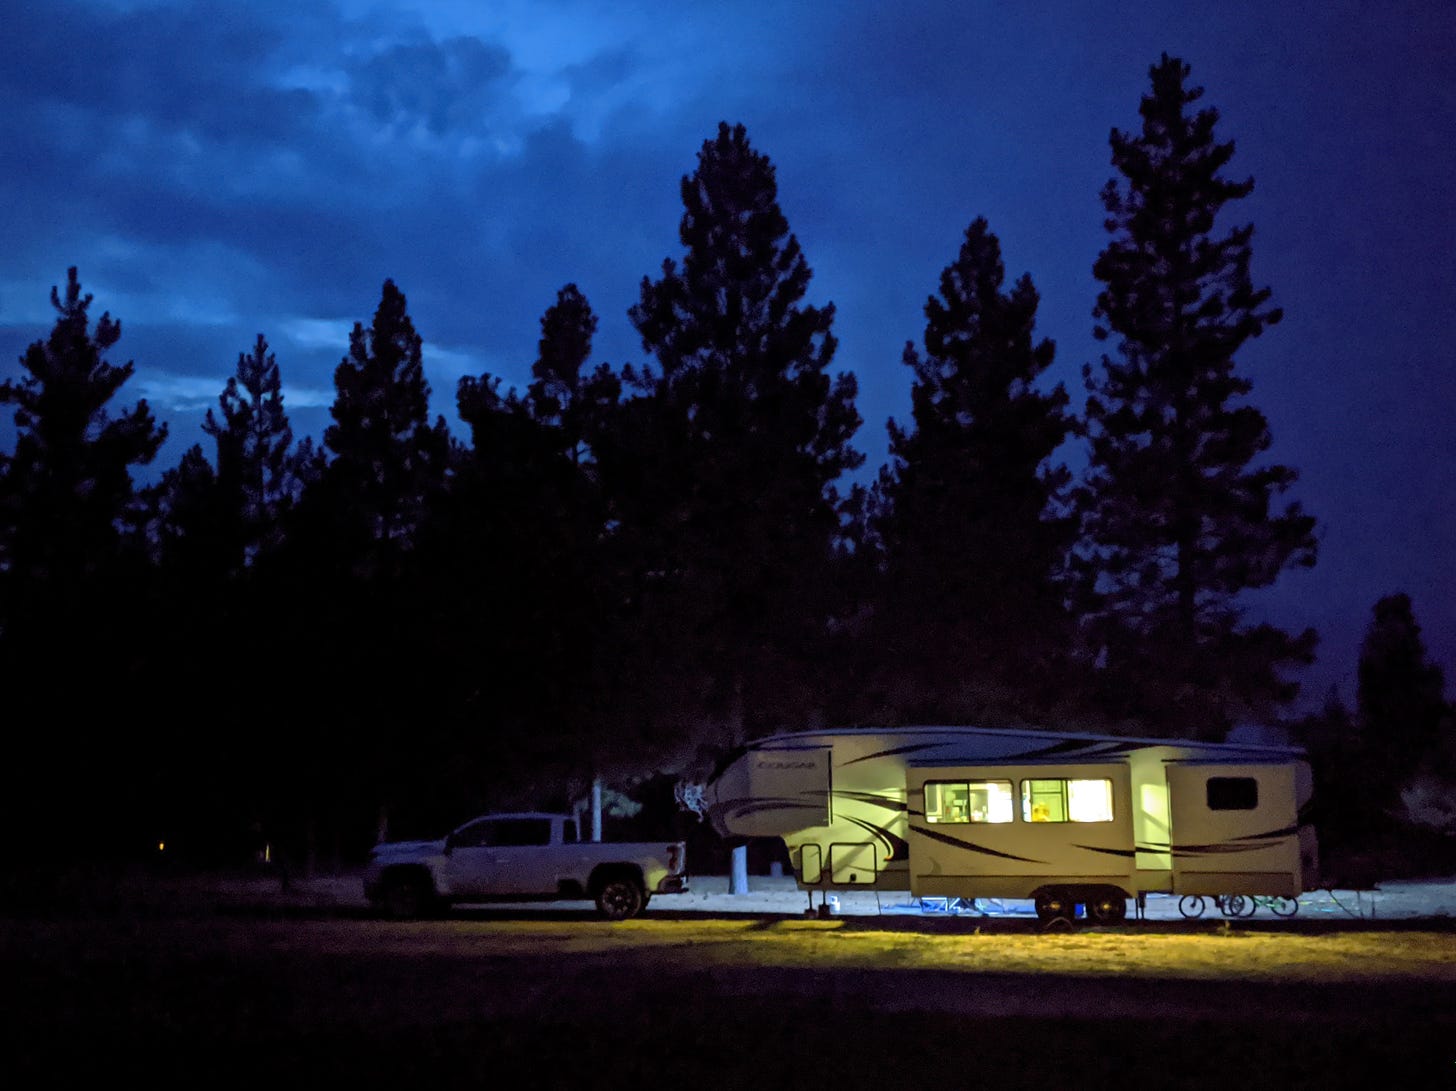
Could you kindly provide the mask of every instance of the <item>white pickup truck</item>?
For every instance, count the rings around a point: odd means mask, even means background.
[[[681,842],[612,843],[581,841],[576,820],[569,815],[531,812],[485,815],[469,821],[441,840],[382,842],[374,847],[364,874],[364,894],[371,904],[391,918],[409,919],[458,903],[511,902],[592,899],[601,915],[611,920],[629,919],[645,908],[652,893],[678,893],[688,890],[685,845]]]

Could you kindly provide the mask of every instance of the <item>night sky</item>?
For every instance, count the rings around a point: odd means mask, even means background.
[[[781,204],[815,274],[809,302],[837,304],[838,369],[858,375],[866,478],[885,460],[887,417],[907,417],[910,380],[900,350],[923,330],[922,306],[972,218],[983,214],[1002,243],[1009,278],[1029,271],[1042,295],[1039,329],[1059,346],[1053,374],[1082,403],[1081,367],[1102,351],[1092,337],[1093,261],[1106,240],[1098,190],[1110,178],[1109,129],[1134,129],[1150,66],[1164,51],[1185,59],[1238,150],[1228,174],[1258,183],[1221,226],[1254,223],[1254,282],[1271,287],[1287,317],[1239,358],[1275,436],[1272,457],[1301,472],[1292,496],[1320,519],[1320,563],[1250,600],[1251,616],[1322,632],[1320,662],[1303,677],[1315,704],[1332,684],[1353,700],[1357,645],[1379,596],[1408,591],[1434,658],[1456,678],[1456,302],[1456,6],[1442,2],[998,3],[951,0],[904,3],[585,3],[503,0],[415,4],[304,0],[161,4],[0,0],[7,47],[0,82],[0,378],[17,374],[17,356],[52,325],[48,291],[76,264],[85,290],[124,324],[113,359],[138,365],[118,404],[146,396],[172,433],[151,474],[175,463],[257,332],[275,348],[296,433],[320,436],[351,324],[372,316],[385,277],[400,285],[422,337],[433,408],[455,426],[456,380],[487,371],[519,385],[534,359],[540,316],[563,284],[576,282],[601,318],[595,361],[642,363],[644,354],[626,315],[642,278],[678,254],[679,182],[720,120],[740,122],[777,167]],[[0,450],[14,443],[7,413]]]

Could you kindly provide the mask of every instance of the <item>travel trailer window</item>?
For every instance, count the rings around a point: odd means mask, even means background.
[[[924,785],[926,805],[926,820],[930,823],[1009,823],[1013,821],[1013,788],[1011,780],[993,780],[977,782],[928,782]]]
[[[1024,821],[1057,823],[1072,822],[1113,822],[1112,783],[1111,779],[1089,778],[1085,779],[1043,779],[1022,781],[1022,817]]]
[[[1255,810],[1258,805],[1258,782],[1252,777],[1210,777],[1207,782],[1207,803],[1210,810]]]

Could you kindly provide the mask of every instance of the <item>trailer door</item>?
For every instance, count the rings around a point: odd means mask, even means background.
[[[1173,886],[1176,893],[1210,895],[1239,893],[1297,896],[1302,888],[1299,851],[1295,775],[1293,764],[1232,764],[1191,762],[1170,764],[1167,771],[1172,825]]]

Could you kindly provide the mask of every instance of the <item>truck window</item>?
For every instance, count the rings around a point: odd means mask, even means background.
[[[1255,810],[1258,805],[1258,783],[1253,777],[1209,777],[1207,783],[1207,804],[1210,810]]]
[[[576,819],[566,819],[563,824],[563,843],[570,844],[574,844],[578,842],[578,827]]]
[[[543,846],[550,844],[551,832],[551,818],[500,818],[481,824],[490,827],[483,844],[493,847]]]
[[[468,848],[485,846],[489,843],[488,839],[490,823],[486,821],[474,821],[455,831],[451,836],[450,841],[456,847]]]

